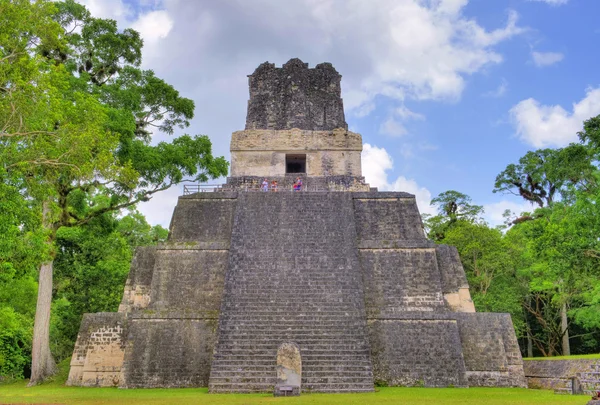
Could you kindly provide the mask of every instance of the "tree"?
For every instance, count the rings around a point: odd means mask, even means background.
[[[88,313],[117,311],[123,294],[123,289],[135,248],[139,246],[156,244],[166,239],[168,231],[160,226],[151,227],[142,215],[134,211],[123,217],[118,216],[114,211],[95,218],[84,226],[74,227],[63,227],[58,230],[56,239],[57,253],[54,266],[55,270],[55,281],[52,325],[52,349],[59,360],[71,356],[82,315]]]
[[[37,285],[36,280],[37,268],[44,259],[47,252],[44,246],[45,236],[40,227],[40,220],[32,206],[33,202],[24,198],[9,177],[0,175],[0,380],[4,378],[22,378],[31,361],[31,344],[33,320],[35,309]]]
[[[597,169],[594,165],[594,149],[585,144],[571,144],[567,147],[558,149],[543,149],[528,152],[520,159],[518,164],[510,164],[496,178],[494,192],[507,192],[519,195],[527,201],[538,206],[532,215],[524,215],[514,220],[511,224],[517,224],[550,215],[554,226],[562,226],[557,214],[568,209],[581,195],[593,193],[597,188]],[[547,313],[548,307],[545,297],[553,300],[557,297],[561,297],[560,316],[561,321],[558,336],[562,337],[562,354],[570,354],[567,310],[568,302],[565,293],[544,291],[542,297],[539,290],[534,289],[536,305],[525,303],[526,308],[536,317],[537,321],[546,325],[545,329],[549,330],[552,322],[544,318],[543,313]],[[585,131],[579,134],[582,142],[592,142],[594,131],[595,120],[586,121],[589,133]],[[541,261],[555,267],[561,263],[565,266],[565,260]],[[553,209],[557,195],[561,197],[560,207]],[[550,353],[554,352],[553,341],[546,341]],[[548,268],[540,263],[542,257],[538,255],[537,267]],[[555,228],[549,227],[541,235],[546,236]],[[563,279],[553,281],[566,285],[569,284]]]
[[[55,367],[49,347],[49,330],[54,248],[58,229],[84,225],[107,213],[124,209],[151,198],[156,193],[184,180],[203,181],[225,175],[228,166],[223,157],[213,159],[209,137],[184,135],[168,143],[150,144],[150,129],[154,126],[167,133],[173,133],[176,127],[186,127],[193,116],[193,102],[179,96],[178,92],[148,71],[139,70],[142,42],[138,33],[130,29],[119,33],[115,21],[92,18],[84,7],[70,1],[59,3],[2,0],[1,18],[8,16],[12,24],[1,25],[0,86],[4,90],[0,103],[0,138],[4,147],[1,155],[3,168],[8,174],[22,179],[24,194],[38,202],[51,256],[40,268],[38,298],[33,339],[31,386],[53,374]],[[16,42],[12,38],[25,38]]]
[[[522,246],[506,239],[500,230],[491,228],[485,223],[476,223],[468,221],[459,221],[446,231],[444,239],[439,242],[457,247],[469,283],[471,294],[477,311],[496,312],[506,312],[510,313],[518,336],[525,336],[525,328],[521,304],[522,298],[527,292],[526,286],[516,275],[521,262]]]
[[[440,194],[433,199],[431,203],[436,206],[439,214],[435,216],[424,216],[426,229],[428,230],[428,236],[435,241],[439,241],[444,239],[446,231],[458,221],[476,222],[480,220],[480,216],[483,212],[483,206],[473,205],[469,196],[454,190],[449,190]]]
[[[565,148],[559,149],[542,149],[527,152],[524,156],[520,158],[518,164],[510,164],[497,176],[493,192],[506,192],[520,196],[527,201],[540,207],[549,206],[554,202],[557,193],[566,197],[570,187],[588,187],[590,182],[595,182],[593,175],[595,168],[592,163],[589,149],[580,144],[572,144]]]

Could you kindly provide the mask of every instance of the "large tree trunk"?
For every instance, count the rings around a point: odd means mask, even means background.
[[[567,356],[571,354],[570,349],[569,336],[568,327],[567,308],[566,303],[563,303],[561,307],[561,321],[562,343],[562,355]]]
[[[40,270],[38,284],[38,295],[37,300],[33,334],[31,375],[29,387],[40,383],[57,372],[57,367],[50,350],[50,322],[53,281],[53,257],[51,260],[42,264]],[[48,218],[49,212],[48,205],[44,203],[43,214],[43,218],[44,226],[48,227]],[[49,239],[48,244],[53,243]]]
[[[55,362],[50,351],[49,338],[52,293],[53,261],[42,264],[39,276],[38,294],[35,319],[33,335],[31,376],[29,386],[39,384],[49,377],[55,374],[57,370]]]
[[[528,358],[532,358],[533,356],[533,343],[531,335],[531,331],[530,326],[528,321],[526,319],[526,325],[527,331],[526,329],[527,339],[527,356]]]

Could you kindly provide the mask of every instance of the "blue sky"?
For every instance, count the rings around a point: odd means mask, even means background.
[[[517,211],[529,208],[517,197],[492,193],[495,176],[509,163],[517,161],[526,151],[544,147],[560,147],[574,141],[584,119],[600,114],[600,53],[596,50],[600,35],[600,0],[165,0],[161,1],[83,0],[94,15],[116,19],[122,27],[131,26],[139,30],[145,40],[144,67],[151,69],[197,103],[196,117],[187,132],[210,135],[216,154],[228,156],[230,132],[243,129],[248,95],[246,75],[266,60],[280,65],[297,56],[312,66],[325,61],[331,62],[343,76],[342,89],[349,128],[364,137],[363,171],[369,182],[381,188],[416,193],[421,212],[433,212],[428,201],[444,190],[454,189],[470,195],[477,204],[484,205],[489,223],[501,223],[501,213],[507,208]],[[181,186],[165,192],[140,208],[151,222],[167,226]],[[162,134],[155,134],[156,141],[168,138]]]

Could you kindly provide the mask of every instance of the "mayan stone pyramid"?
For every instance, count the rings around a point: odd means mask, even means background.
[[[475,313],[465,274],[455,248],[427,241],[414,196],[404,192],[379,192],[365,183],[361,173],[362,136],[347,130],[341,97],[340,74],[327,62],[313,68],[294,58],[280,68],[263,62],[249,78],[250,96],[245,130],[231,134],[231,174],[223,188],[180,196],[173,215],[167,244],[137,249],[118,313],[85,314],[72,358],[69,385],[136,387],[209,387],[211,392],[272,392],[276,383],[278,348],[283,344],[300,349],[302,391],[347,392],[373,391],[375,384],[436,387],[495,386],[525,386],[521,355],[509,314]],[[277,191],[262,192],[261,182],[278,181]],[[300,192],[292,189],[299,176],[303,182]]]

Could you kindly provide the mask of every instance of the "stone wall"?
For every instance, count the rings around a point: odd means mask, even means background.
[[[390,247],[398,240],[419,240],[426,241],[421,220],[414,196],[407,193],[380,192],[378,193],[357,193],[354,197],[354,206],[358,238],[361,244],[367,241],[376,241],[387,242]]]
[[[145,317],[141,316],[132,318],[123,367],[123,380],[122,387],[126,388],[179,387],[198,387],[207,386],[216,335],[217,319],[191,317],[187,319],[184,313],[174,313],[170,319],[164,315],[160,318]]]
[[[391,385],[460,386],[524,386],[522,362],[510,316],[505,314],[476,314],[469,292],[467,281],[456,248],[435,244],[425,239],[418,210],[413,196],[405,193],[355,193],[354,198],[354,212],[357,230],[359,255],[363,274],[366,310],[369,324],[375,381]]]
[[[156,260],[152,282],[151,297],[148,309],[155,311],[173,311],[192,312],[198,315],[203,314],[211,318],[216,318],[221,304],[225,271],[227,267],[228,249],[203,249],[191,246],[181,246],[166,244],[156,251]]]
[[[280,68],[276,68],[273,64],[266,62],[260,65],[249,78],[250,99],[248,103],[248,109],[245,129],[283,129],[296,128],[312,130],[325,130],[337,128],[347,128],[344,115],[340,84],[341,76],[330,63],[322,63],[311,69],[307,64],[298,59],[292,59]]]
[[[446,311],[443,299],[440,273],[437,264],[435,245],[425,239],[420,218],[414,197],[408,194],[398,193],[356,193],[354,197],[354,216],[356,223],[359,254],[365,287],[365,300],[368,318],[385,317],[406,311]]]
[[[220,247],[228,250],[236,204],[237,192],[219,192],[217,193],[201,193],[179,197],[170,225],[169,242],[181,242],[190,246],[212,248]]]
[[[369,321],[370,339],[374,371],[375,382],[385,385],[401,386],[445,387],[449,386],[462,387],[467,386],[465,375],[465,368],[461,352],[461,344],[456,320],[432,319],[422,319],[426,317],[421,315],[420,319],[374,319]]]
[[[446,305],[456,312],[475,312],[475,307],[470,295],[468,283],[466,277],[457,249],[453,246],[441,245],[435,245],[436,253],[439,271],[441,275],[442,291]]]
[[[223,188],[227,190],[254,191],[263,191],[261,187],[262,182],[266,178],[269,183],[274,180],[277,181],[277,192],[293,191],[293,185],[299,176],[303,182],[302,191],[334,191],[357,192],[371,191],[371,187],[365,182],[363,177],[347,176],[335,176],[307,177],[300,174],[290,174],[282,177],[272,176],[273,177],[255,176],[229,177]]]
[[[446,309],[441,292],[440,278],[434,249],[360,249],[359,254],[365,287],[365,300],[368,317],[384,317],[406,311],[445,311]]]
[[[150,301],[150,291],[154,266],[156,247],[153,246],[149,247],[137,247],[130,268],[129,274],[125,285],[123,297],[118,312],[129,312],[133,310],[139,310],[147,307]]]
[[[122,381],[122,366],[124,354],[125,337],[127,336],[128,324],[125,313],[97,313],[93,314],[84,314],[70,364],[70,371],[66,385],[107,387],[120,385]]]
[[[360,134],[337,128],[329,131],[313,131],[296,129],[286,130],[250,130],[234,132],[231,139],[230,149],[231,153],[231,176],[284,176],[286,172],[286,154],[306,154],[306,176],[333,176],[338,175],[361,176],[361,160],[362,142]]]
[[[222,301],[224,280],[228,260],[230,243],[237,193],[220,192],[216,193],[203,193],[180,197],[172,218],[169,241],[155,249],[149,302],[145,310],[132,313],[123,368],[123,387],[194,387],[207,385],[216,337],[217,322]]]
[[[457,313],[453,315],[458,321],[468,384],[472,386],[503,387],[526,387],[523,369],[523,362],[511,319],[510,314],[488,313]]]
[[[571,394],[573,389],[572,383],[575,378],[585,394],[591,395],[600,390],[600,360],[588,359],[558,360],[524,360],[524,371],[527,381],[528,388],[541,389],[551,389],[558,393]]]

